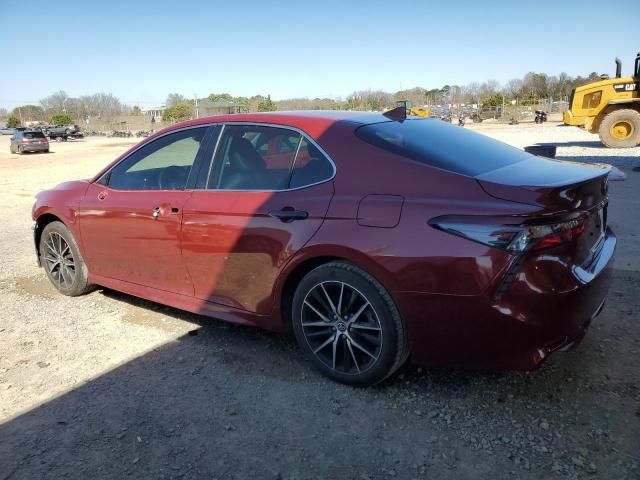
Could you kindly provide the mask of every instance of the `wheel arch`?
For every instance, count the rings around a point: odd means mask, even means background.
[[[292,261],[282,273],[276,287],[277,297],[280,301],[276,303],[280,311],[281,327],[284,331],[290,329],[291,323],[291,311],[288,307],[293,299],[296,286],[305,275],[321,265],[336,261],[348,263],[362,269],[370,275],[386,289],[398,309],[398,300],[394,292],[396,286],[392,275],[381,266],[362,253],[346,248],[342,248],[338,250],[311,247],[308,251],[302,252],[296,259]]]
[[[37,217],[35,226],[34,227],[34,235],[35,249],[37,254],[38,264],[40,267],[40,242],[43,230],[47,225],[56,221],[63,223],[68,228],[64,221],[58,216],[50,212],[47,212]]]
[[[637,110],[640,114],[640,99],[628,99],[624,100],[620,100],[608,103],[594,119],[594,122],[592,128],[594,131],[598,132],[600,128],[602,122],[607,115],[617,110],[630,109]]]

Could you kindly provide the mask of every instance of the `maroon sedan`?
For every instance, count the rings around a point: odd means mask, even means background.
[[[301,347],[312,363],[331,378],[349,384],[370,385],[390,376],[410,355],[417,364],[532,369],[552,352],[574,346],[603,307],[617,238],[607,226],[607,168],[539,158],[481,135],[432,119],[406,119],[401,116],[339,112],[299,112],[235,115],[204,118],[171,126],[139,143],[90,180],[68,182],[39,194],[33,210],[37,256],[54,286],[65,295],[80,295],[96,284],[203,315],[273,330],[292,328]]]

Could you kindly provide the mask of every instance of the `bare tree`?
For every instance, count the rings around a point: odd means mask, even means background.
[[[170,93],[167,97],[166,102],[166,106],[169,107],[173,106],[177,104],[186,103],[190,101],[186,97],[178,93]]]
[[[503,92],[506,96],[514,99],[521,95],[522,90],[523,86],[523,83],[521,79],[511,79],[504,85]]]
[[[61,90],[40,100],[40,104],[44,110],[48,114],[52,114],[64,112],[66,111],[66,103],[69,99],[68,95],[65,91]]]
[[[465,103],[469,103],[474,104],[480,103],[480,84],[477,82],[473,82],[463,87],[462,88],[462,93],[465,100]]]

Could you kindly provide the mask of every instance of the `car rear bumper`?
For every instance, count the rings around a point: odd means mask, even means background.
[[[47,143],[45,144],[29,144],[21,145],[22,150],[26,152],[35,152],[48,151],[49,149],[49,144]]]
[[[608,228],[604,240],[597,251],[586,265],[569,269],[570,284],[563,280],[563,289],[557,289],[555,272],[542,272],[545,259],[525,264],[500,299],[495,294],[466,296],[411,293],[397,294],[398,303],[407,327],[412,358],[414,362],[425,366],[440,365],[455,365],[468,367],[528,370],[536,368],[554,351],[570,349],[582,340],[591,322],[601,312],[610,285],[616,237]]]

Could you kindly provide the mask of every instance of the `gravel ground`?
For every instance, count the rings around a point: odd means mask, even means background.
[[[449,369],[424,370],[410,365],[385,384],[369,389],[354,389],[327,381],[306,364],[291,337],[228,325],[103,289],[73,300],[56,294],[34,262],[29,216],[34,194],[63,180],[90,176],[132,142],[101,138],[53,145],[50,155],[8,155],[8,137],[0,138],[0,206],[3,212],[4,255],[0,277],[0,480],[44,478],[149,478],[288,479],[565,478],[640,479],[640,323],[640,219],[637,213],[640,172],[634,172],[640,149],[612,150],[599,147],[598,138],[571,127],[522,125],[510,127],[484,124],[469,127],[520,147],[536,143],[556,142],[560,158],[606,162],[621,166],[628,180],[611,184],[610,222],[620,237],[615,276],[607,306],[579,348],[554,356],[537,372],[519,373]]]

